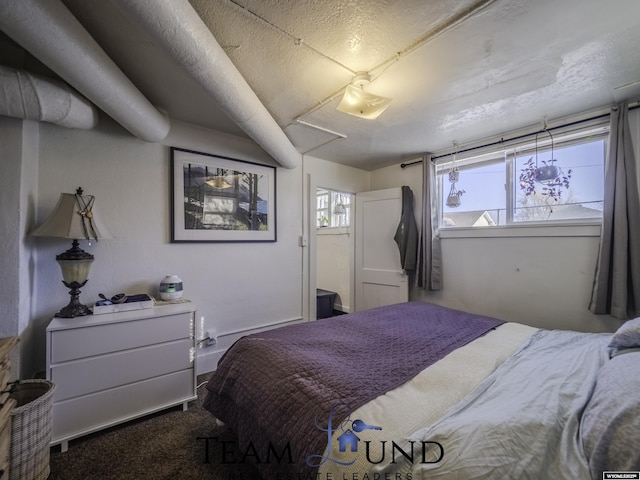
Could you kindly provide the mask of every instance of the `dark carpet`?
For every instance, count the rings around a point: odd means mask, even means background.
[[[59,447],[52,447],[50,458],[51,473],[48,480],[113,480],[117,479],[154,480],[197,480],[201,479],[222,480],[259,480],[258,476],[249,464],[233,463],[238,456],[232,454],[226,457],[228,461],[223,464],[220,452],[223,441],[232,447],[235,442],[233,434],[227,427],[217,425],[213,415],[201,407],[206,390],[203,385],[198,392],[198,400],[190,402],[187,412],[177,407],[70,441],[68,451],[62,454]],[[200,376],[199,384],[207,377]]]

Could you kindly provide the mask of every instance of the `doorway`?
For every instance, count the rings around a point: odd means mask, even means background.
[[[354,247],[352,223],[353,206],[355,194],[328,188],[317,187],[315,198],[315,221],[316,243],[316,267],[317,319],[354,311],[353,298],[353,274]]]

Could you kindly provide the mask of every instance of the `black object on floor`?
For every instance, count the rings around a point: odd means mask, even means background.
[[[317,318],[326,318],[332,316],[333,308],[335,300],[337,293],[330,291],[321,289],[317,289]]]

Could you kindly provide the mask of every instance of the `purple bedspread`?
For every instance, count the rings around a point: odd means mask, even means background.
[[[316,469],[304,462],[308,455],[322,453],[327,444],[327,432],[319,429],[314,422],[326,429],[331,409],[339,403],[348,404],[349,410],[342,408],[334,411],[333,428],[351,411],[404,383],[449,353],[483,335],[503,322],[496,319],[467,313],[423,302],[408,302],[271,330],[241,338],[225,353],[208,383],[204,406],[237,433],[240,450],[250,452],[265,479],[278,478],[312,478]],[[292,464],[287,456],[276,463],[274,453],[288,452],[287,447],[291,452]]]

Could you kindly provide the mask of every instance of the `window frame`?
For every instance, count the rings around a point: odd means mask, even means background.
[[[439,236],[443,238],[525,236],[599,236],[603,217],[550,220],[524,221],[514,221],[516,181],[515,172],[515,159],[535,152],[535,133],[518,136],[510,141],[501,140],[484,146],[469,148],[468,152],[475,151],[456,159],[455,163],[462,172],[472,166],[497,162],[505,164],[505,208],[506,220],[504,225],[480,226],[460,226],[444,225],[444,213],[445,191],[448,185],[446,181],[446,171],[450,168],[457,153],[450,150],[437,156],[436,165],[436,188],[434,192],[436,199]],[[609,139],[609,123],[607,119],[598,118],[578,126],[571,124],[564,128],[559,127],[560,133],[553,133],[554,137],[553,145],[554,149],[596,141],[604,140],[603,151],[605,163]],[[551,143],[550,137],[542,138],[538,137],[538,151],[547,151]]]

